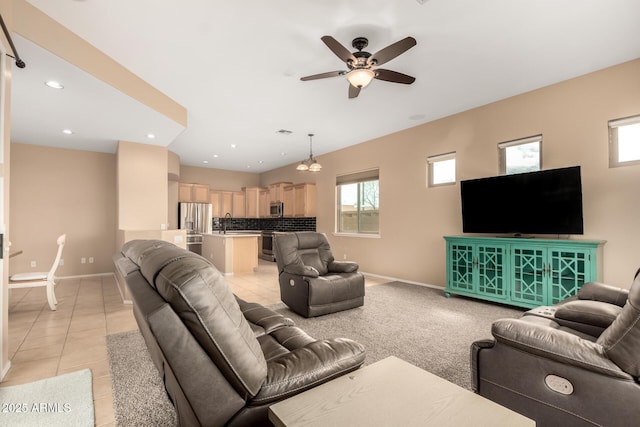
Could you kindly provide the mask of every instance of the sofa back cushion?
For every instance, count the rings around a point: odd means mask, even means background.
[[[636,377],[640,377],[640,276],[637,275],[630,289],[628,299],[621,312],[611,325],[598,338],[597,343],[602,345],[606,355],[624,371]]]
[[[267,375],[267,367],[263,352],[226,281],[219,271],[207,260],[193,253],[174,246],[172,247],[157,247],[154,251],[161,251],[165,254],[147,252],[141,260],[141,270],[147,279],[153,278],[155,288],[162,298],[168,302],[219,369],[240,395],[246,398],[254,396],[260,389]]]
[[[324,233],[310,232],[298,232],[294,233],[279,233],[274,237],[277,253],[276,259],[280,272],[285,266],[294,265],[313,267],[320,275],[325,275],[328,271],[328,264],[334,260],[328,241]]]

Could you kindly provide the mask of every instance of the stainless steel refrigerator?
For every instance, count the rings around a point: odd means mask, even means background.
[[[205,203],[191,203],[183,202],[179,204],[179,229],[187,229],[187,249],[198,254],[202,254],[202,235],[211,233],[212,229],[212,205]]]

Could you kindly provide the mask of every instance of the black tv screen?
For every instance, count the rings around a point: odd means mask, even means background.
[[[581,183],[580,166],[565,168],[461,181],[461,191],[463,232],[470,233],[548,234],[583,234],[582,188]]]

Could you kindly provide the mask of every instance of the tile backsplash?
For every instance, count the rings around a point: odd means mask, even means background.
[[[316,217],[291,218],[287,217],[277,218],[224,218],[214,217],[212,221],[213,231],[218,231],[222,229],[223,221],[227,221],[227,230],[254,230],[277,231],[316,231]]]

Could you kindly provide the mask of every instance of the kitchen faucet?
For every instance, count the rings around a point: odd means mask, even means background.
[[[227,222],[227,221],[232,219],[232,217],[231,213],[227,212],[225,215],[222,223],[223,227],[223,234],[226,234]]]

